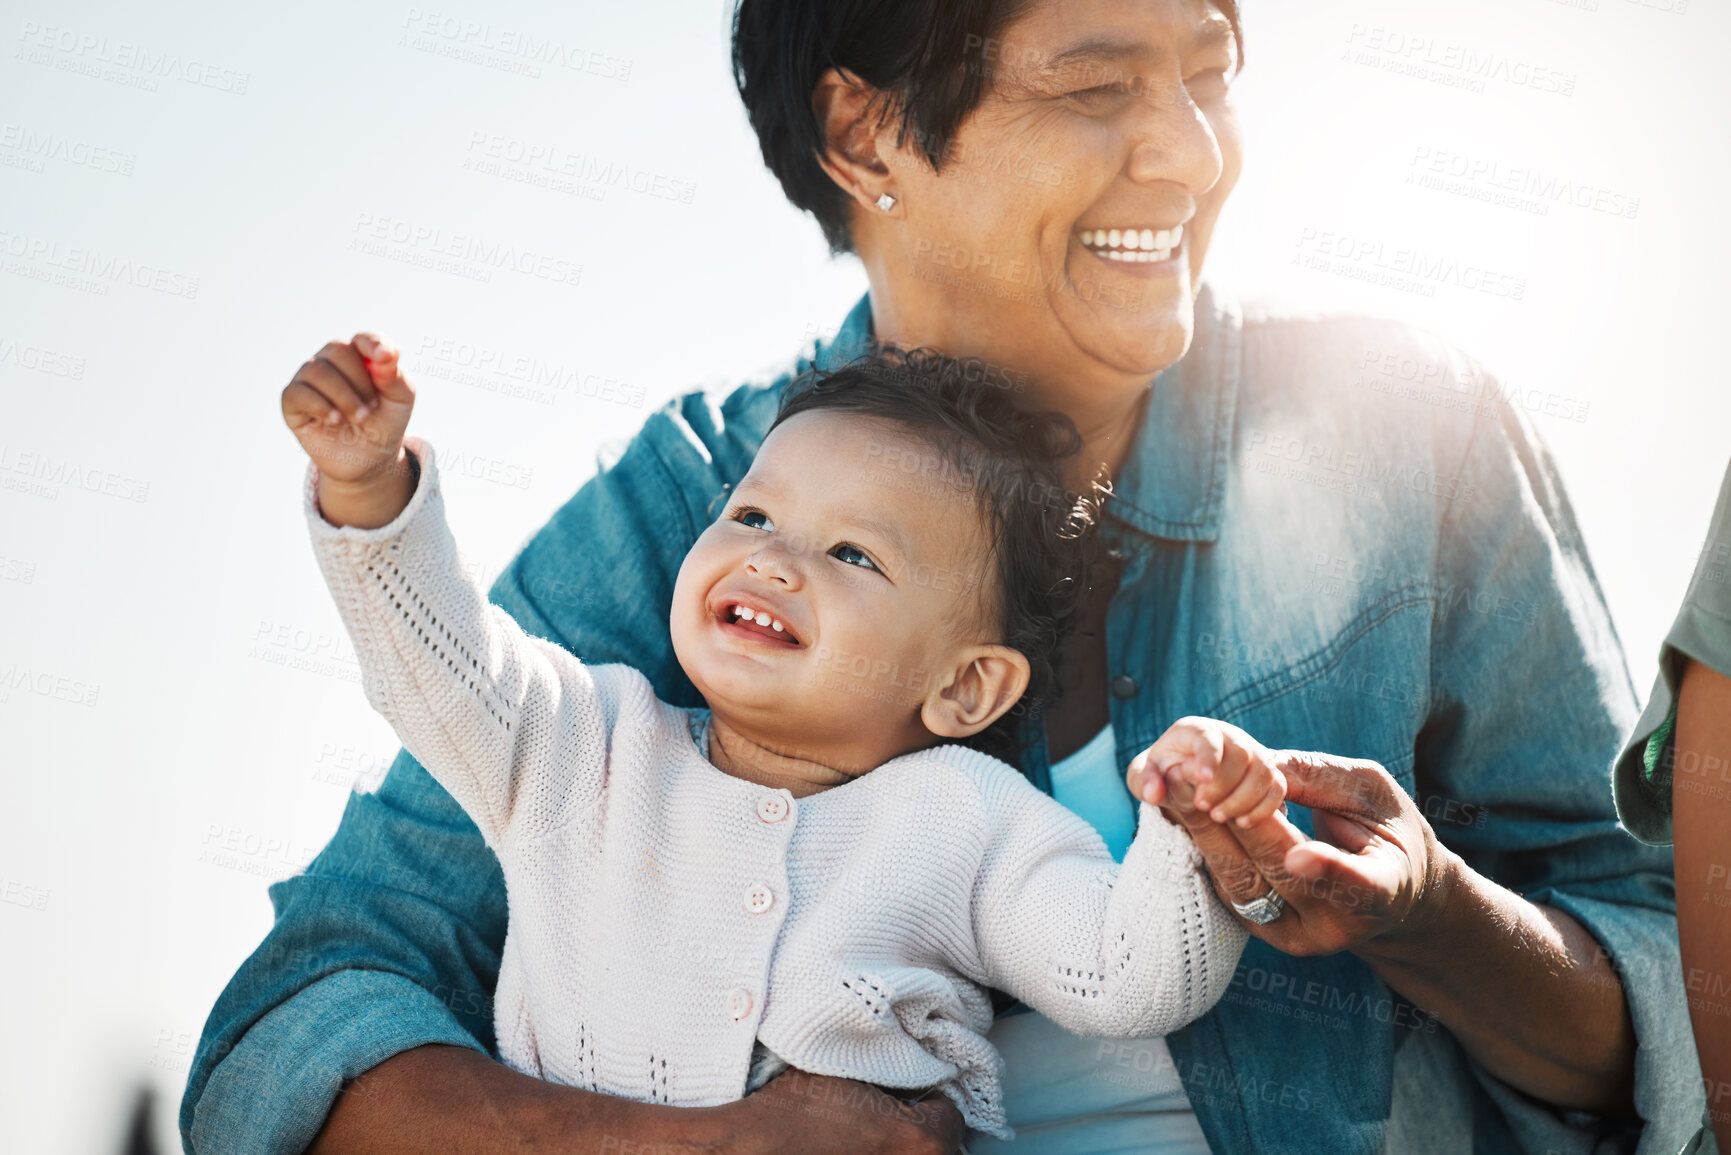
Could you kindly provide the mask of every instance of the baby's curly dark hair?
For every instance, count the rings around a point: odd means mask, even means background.
[[[1019,408],[1007,386],[1017,380],[976,359],[953,359],[926,348],[907,351],[883,347],[832,370],[810,370],[788,386],[771,429],[799,414],[817,411],[849,413],[894,423],[931,447],[946,468],[944,482],[956,486],[979,513],[996,572],[997,641],[1024,654],[1032,670],[1028,688],[1015,707],[964,744],[1014,764],[1027,740],[1021,717],[1049,706],[1058,694],[1057,667],[1060,643],[1078,623],[1102,552],[1097,524],[1110,489],[1102,476],[1080,493],[1066,487],[1064,467],[1078,455],[1083,442],[1072,421],[1061,413]]]

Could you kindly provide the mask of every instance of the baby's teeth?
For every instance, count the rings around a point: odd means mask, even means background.
[[[749,612],[743,605],[734,605],[734,616],[739,617],[747,615]]]
[[[770,616],[765,612],[759,611],[754,620],[760,626],[768,626],[771,622]]]
[[[778,632],[783,632],[783,624],[778,620],[774,620],[772,623],[772,629]]]

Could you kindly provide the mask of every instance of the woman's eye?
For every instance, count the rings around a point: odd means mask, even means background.
[[[872,560],[858,547],[842,542],[831,549],[830,554],[844,563],[874,570],[878,568]]]
[[[735,520],[750,528],[772,531],[774,527],[767,515],[761,511],[748,509],[740,512],[736,515]]]
[[[1074,91],[1068,94],[1073,99],[1085,104],[1097,103],[1111,96],[1117,95],[1123,91],[1123,86],[1118,84],[1107,84]]]
[[[1207,93],[1215,93],[1223,91],[1227,88],[1227,71],[1223,68],[1206,71],[1185,78],[1185,86],[1192,91],[1201,91]]]

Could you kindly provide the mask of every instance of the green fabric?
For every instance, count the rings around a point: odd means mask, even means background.
[[[1670,799],[1672,759],[1670,749],[1677,718],[1677,706],[1674,699],[1666,717],[1648,738],[1643,755],[1644,778],[1645,784],[1655,799]]]

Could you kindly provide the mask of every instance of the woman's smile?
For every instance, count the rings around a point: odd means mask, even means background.
[[[1127,265],[1168,265],[1176,257],[1183,260],[1183,223],[1168,228],[1148,227],[1100,228],[1083,228],[1076,234],[1082,246],[1096,257],[1113,263]],[[1143,272],[1139,269],[1125,269],[1132,272]]]

